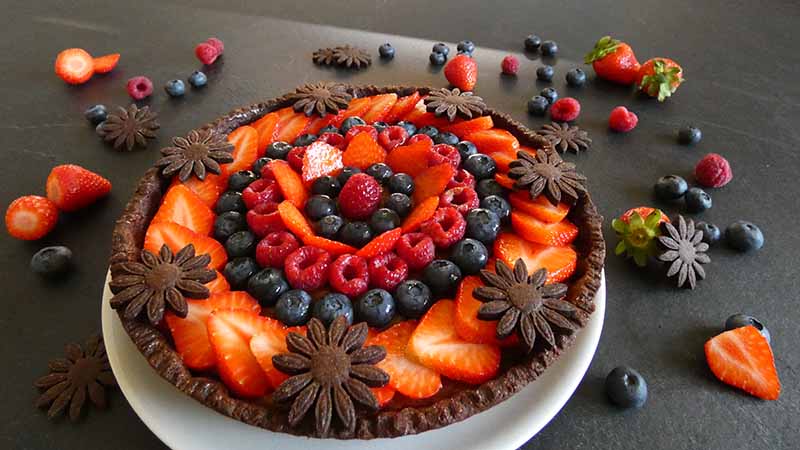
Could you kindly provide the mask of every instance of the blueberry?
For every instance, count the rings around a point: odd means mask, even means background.
[[[556,89],[551,87],[549,87],[542,90],[539,95],[545,98],[551,104],[555,102],[558,98],[559,97],[558,93]]]
[[[486,178],[479,181],[476,185],[476,192],[481,199],[491,195],[502,196],[504,193],[504,189],[495,179],[491,178]]]
[[[354,318],[354,311],[350,299],[345,295],[338,293],[328,293],[319,300],[314,303],[312,310],[312,316],[323,322],[324,326],[329,326],[335,319],[341,316],[345,317],[347,326],[352,325]]]
[[[315,195],[326,195],[332,198],[336,197],[341,189],[341,185],[336,177],[328,175],[325,175],[314,180],[311,187],[311,193]]]
[[[263,306],[268,307],[274,306],[279,297],[291,289],[281,270],[274,268],[265,268],[252,276],[249,280],[247,286],[247,292]]]
[[[545,65],[538,67],[536,71],[537,79],[543,81],[547,81],[547,82],[551,81],[554,75],[554,70],[552,66],[548,65]]]
[[[184,95],[186,89],[185,85],[183,81],[178,79],[174,79],[169,81],[165,84],[164,88],[167,94],[171,97],[180,97]]]
[[[721,238],[721,230],[714,224],[706,222],[700,221],[695,224],[695,229],[702,231],[703,235],[702,242],[712,245],[719,241]]]
[[[476,180],[480,180],[494,177],[496,170],[496,165],[493,159],[489,155],[479,153],[470,156],[463,162],[463,168],[474,176]]]
[[[337,180],[342,187],[352,175],[356,174],[361,172],[361,170],[355,167],[344,167],[340,173],[337,177]]]
[[[223,270],[224,275],[232,289],[241,290],[246,288],[249,278],[258,272],[259,268],[254,258],[248,257],[237,257],[228,261]]]
[[[349,117],[344,120],[340,128],[340,134],[345,135],[353,126],[362,125],[366,125],[366,122],[362,118],[357,116],[352,116],[354,117]]]
[[[339,233],[339,237],[342,242],[357,248],[361,248],[372,240],[373,234],[368,224],[364,222],[357,221],[344,224]]]
[[[524,43],[525,50],[531,52],[538,51],[541,45],[542,41],[540,37],[532,34],[526,37]]]
[[[423,134],[428,136],[432,138],[432,139],[436,137],[439,133],[439,130],[435,127],[430,125],[426,125],[418,129],[416,134]]]
[[[395,291],[394,296],[398,312],[407,318],[412,319],[416,319],[422,317],[432,304],[432,297],[430,288],[419,280],[405,280],[398,285]]]
[[[219,215],[225,212],[234,211],[245,213],[247,209],[242,197],[241,192],[233,191],[227,191],[220,195],[215,206],[215,213]]]
[[[409,195],[413,192],[414,188],[414,183],[413,179],[410,175],[403,173],[398,173],[392,175],[389,179],[387,185],[390,192],[395,193],[399,193]]]
[[[241,170],[230,175],[228,182],[228,189],[231,191],[237,191],[241,192],[253,182],[257,180],[260,176],[256,173],[252,171],[248,170]]]
[[[530,99],[527,103],[527,109],[529,113],[535,115],[540,116],[544,116],[550,104],[549,100],[543,96],[537,95]]]
[[[725,232],[726,241],[729,246],[735,249],[743,252],[760,249],[764,243],[764,236],[760,229],[753,223],[745,221],[736,221],[728,226]]]
[[[393,174],[392,169],[387,165],[383,163],[377,163],[368,167],[365,171],[366,174],[371,176],[381,184],[385,184]]]
[[[541,51],[542,55],[547,56],[555,56],[558,51],[558,47],[556,42],[551,40],[546,40],[541,43]]]
[[[95,134],[102,137],[103,136],[105,136],[105,132],[102,130],[103,124],[104,126],[105,121],[98,123],[95,128]]]
[[[725,324],[725,330],[727,331],[746,326],[754,326],[764,336],[768,343],[771,341],[770,331],[756,318],[745,314],[738,313],[727,318]]]
[[[475,49],[475,45],[472,41],[466,40],[461,40],[457,45],[457,50],[462,53],[471,54],[473,53]]]
[[[245,215],[237,211],[228,211],[220,214],[216,217],[213,228],[214,236],[218,241],[223,242],[235,232],[247,229],[247,225]]]
[[[387,208],[380,208],[372,214],[369,224],[374,234],[377,235],[386,231],[392,230],[400,225],[400,216],[394,210]]]
[[[449,47],[445,44],[441,42],[434,44],[432,48],[432,52],[436,52],[441,53],[446,56],[449,54]]]
[[[312,298],[306,291],[300,290],[290,290],[279,297],[276,303],[275,310],[275,316],[284,324],[288,326],[297,326],[306,324],[311,316],[311,310]]]
[[[388,209],[395,211],[400,217],[404,217],[408,215],[411,211],[411,200],[409,196],[405,194],[401,193],[392,193],[388,198],[385,205]]]
[[[272,143],[267,146],[266,152],[266,156],[270,158],[275,159],[285,160],[288,154],[293,148],[290,144],[282,141],[278,141]]]
[[[87,120],[94,125],[97,125],[105,121],[107,117],[107,110],[105,106],[101,104],[97,104],[88,108],[84,111],[84,115]]]
[[[360,321],[364,321],[371,327],[382,328],[388,325],[394,316],[395,310],[395,301],[390,293],[382,289],[371,289],[365,293],[357,300],[355,305],[356,315]]]
[[[684,199],[688,213],[699,213],[711,208],[712,206],[712,200],[710,195],[702,189],[696,187],[692,187],[685,192]]]
[[[341,217],[334,215],[330,215],[324,217],[317,222],[315,224],[316,233],[322,237],[329,239],[334,239],[342,227],[344,223],[343,219]]]
[[[332,215],[336,214],[336,202],[327,195],[312,195],[305,204],[305,213],[313,220],[319,220],[326,216]]]
[[[453,295],[456,287],[462,276],[460,269],[452,261],[441,259],[435,259],[423,270],[423,277],[424,281],[429,287],[434,294],[440,297],[449,296]]]
[[[32,271],[40,275],[48,277],[54,277],[59,276],[67,272],[71,268],[72,253],[70,249],[64,246],[49,246],[41,249],[34,254],[30,262],[30,267]]]
[[[467,275],[476,274],[485,267],[488,260],[488,251],[486,247],[482,242],[471,238],[467,238],[458,242],[452,247],[449,259],[458,266],[462,273]]]
[[[431,65],[439,66],[445,64],[446,60],[447,60],[447,56],[441,53],[437,52],[432,52],[429,56],[429,61]]]
[[[389,127],[389,124],[383,121],[377,121],[372,124],[372,125],[376,130],[379,134],[380,133],[384,130]]]
[[[496,214],[501,221],[507,220],[510,215],[510,206],[507,200],[505,200],[502,196],[496,195],[490,195],[483,198],[480,202],[480,207],[488,210]]]
[[[566,80],[568,85],[574,87],[579,87],[584,85],[586,81],[586,73],[582,69],[578,68],[573,68],[567,72],[566,76]]]
[[[640,373],[630,367],[624,366],[618,366],[609,373],[606,379],[605,385],[607,394],[610,400],[617,405],[624,408],[628,408],[632,407],[637,408],[641,407],[647,399],[647,383]]]
[[[461,157],[461,160],[464,161],[470,156],[477,153],[477,148],[472,142],[468,141],[460,141],[455,145]]]
[[[298,147],[302,147],[307,146],[313,143],[317,139],[317,135],[308,133],[301,135],[295,139],[292,146]]]
[[[204,87],[207,83],[207,76],[203,72],[199,71],[195,71],[189,76],[188,80],[189,84],[195,88],[199,88]]]
[[[477,208],[468,212],[466,218],[466,227],[465,236],[471,238],[478,240],[488,245],[495,240],[500,230],[500,218],[496,213],[484,208]]]
[[[224,247],[229,258],[248,256],[252,255],[255,249],[257,242],[255,235],[251,232],[247,230],[234,232],[225,242]]]
[[[319,131],[320,135],[324,134],[325,133],[339,133],[339,129],[334,125],[331,124],[324,127]]]
[[[268,157],[261,157],[256,160],[253,165],[252,169],[255,173],[260,175],[262,170],[268,163],[272,161],[272,159]]]
[[[688,189],[688,185],[685,179],[677,175],[667,175],[658,179],[654,187],[654,191],[657,198],[662,201],[667,202],[679,199],[685,195]]]
[[[378,49],[380,57],[386,59],[392,59],[395,55],[395,48],[389,43],[385,43],[380,45]]]
[[[459,142],[459,138],[455,134],[448,132],[442,132],[432,137],[435,144],[445,144],[455,146]]]
[[[417,128],[413,123],[406,121],[401,121],[396,124],[396,125],[401,127],[404,128],[409,136],[416,134]]]
[[[684,126],[679,129],[678,134],[678,142],[683,145],[693,145],[699,143],[702,138],[702,133],[700,129],[696,127],[692,126]]]

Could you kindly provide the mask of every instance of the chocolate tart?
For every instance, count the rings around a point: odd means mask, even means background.
[[[389,438],[415,434],[447,426],[481,412],[509,398],[539,376],[574,343],[574,335],[557,332],[553,349],[539,342],[531,353],[504,352],[500,370],[495,378],[480,385],[469,385],[445,379],[443,389],[433,397],[422,401],[399,398],[374,414],[359,414],[354,433],[334,429],[329,437],[344,439]],[[275,405],[268,396],[258,400],[245,400],[234,397],[220,380],[190,372],[175,349],[168,334],[144,321],[125,319],[119,310],[123,327],[137,347],[160,376],[202,404],[236,420],[272,431],[314,437],[313,425],[305,423],[295,428],[289,425],[286,408]],[[581,308],[576,320],[582,328],[595,308],[594,299],[600,285],[605,253],[605,246],[601,227],[602,221],[589,194],[581,194],[569,213],[568,219],[578,227],[579,235],[573,245],[578,254],[577,268],[570,280],[566,300]],[[139,258],[147,228],[159,205],[170,180],[162,177],[158,169],[154,167],[146,171],[113,231],[110,264],[112,276],[120,272],[120,263],[135,261]],[[237,109],[200,128],[226,134],[240,126],[248,124],[270,112],[292,104],[291,96],[287,95]],[[524,145],[550,152],[556,151],[544,137],[528,129],[508,115],[488,107],[483,114],[491,116],[495,126],[509,131]],[[425,87],[395,86],[381,87],[371,86],[347,86],[354,98],[389,93],[405,96],[417,91],[424,95],[431,90]]]

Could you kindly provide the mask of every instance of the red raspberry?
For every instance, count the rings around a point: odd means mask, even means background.
[[[206,40],[206,44],[207,43],[216,49],[219,55],[223,54],[224,50],[224,45],[222,41],[218,38],[214,37],[211,37]]]
[[[273,182],[277,182],[277,181],[272,170],[272,169],[269,164],[267,164],[262,167],[260,174],[260,179],[263,180]]]
[[[460,213],[465,216],[472,209],[478,208],[479,204],[479,199],[475,190],[468,187],[456,187],[443,192],[440,197],[440,205],[444,207],[445,206],[454,207]]]
[[[313,290],[323,287],[327,278],[331,257],[329,253],[324,250],[311,246],[303,246],[288,255],[285,260],[285,273],[287,280],[294,289]]]
[[[369,273],[372,286],[378,288],[393,292],[397,285],[404,281],[408,276],[408,264],[394,253],[384,253],[374,257],[369,260]]]
[[[296,147],[289,151],[286,159],[288,163],[292,169],[299,173],[302,172],[303,166],[303,159],[306,151],[306,147]]]
[[[273,232],[285,230],[286,228],[277,208],[279,203],[273,202],[265,202],[257,205],[246,213],[246,220],[249,227],[256,236],[262,237]]]
[[[551,107],[551,116],[552,120],[562,122],[569,122],[575,120],[580,113],[580,104],[576,99],[569,97],[558,99]]]
[[[135,100],[141,100],[149,96],[153,93],[153,84],[151,80],[144,76],[138,76],[131,78],[127,81],[126,88],[129,95]]]
[[[415,134],[417,135],[412,136],[407,140],[406,145],[410,145],[419,141],[424,140],[429,142],[432,147],[434,145],[433,141],[431,137],[425,134]]]
[[[337,133],[327,132],[321,135],[317,138],[316,142],[321,142],[326,143],[337,148],[342,149],[345,147],[344,138],[341,134]]]
[[[466,228],[466,221],[459,211],[452,207],[439,207],[432,218],[426,221],[421,224],[421,231],[431,237],[437,248],[447,248],[463,238]]]
[[[717,188],[724,186],[732,180],[733,176],[732,170],[728,161],[720,155],[715,153],[709,153],[698,162],[695,168],[695,177],[699,184],[706,187]]]
[[[257,205],[265,203],[277,203],[282,201],[282,195],[279,187],[275,181],[263,178],[253,181],[242,193],[242,199],[248,209],[254,209]]]
[[[388,151],[404,144],[408,139],[408,133],[405,128],[398,126],[390,126],[381,131],[378,136],[378,142],[382,147]]]
[[[349,129],[344,138],[345,145],[347,144],[358,134],[365,132],[369,133],[373,139],[373,140],[377,141],[378,137],[378,133],[376,129],[371,125],[355,125]]]
[[[365,219],[371,216],[377,209],[381,200],[382,190],[378,182],[371,176],[361,173],[357,173],[349,178],[339,193],[338,202],[340,211],[346,218],[353,219]]]
[[[449,163],[454,169],[458,170],[461,162],[461,156],[456,148],[447,144],[437,144],[432,147],[433,152],[432,155],[442,158],[438,162],[434,162],[435,158],[430,161],[431,165],[434,165],[445,162]]]
[[[463,169],[459,169],[455,174],[452,179],[448,182],[447,189],[451,189],[457,187],[467,187],[475,189],[476,182],[474,176],[470,173]]]
[[[623,106],[618,106],[611,111],[609,118],[609,126],[613,131],[620,132],[628,132],[635,128],[638,122],[638,118],[636,114],[628,110]]]
[[[431,237],[423,233],[409,233],[402,235],[395,246],[395,250],[400,258],[404,260],[411,270],[420,270],[427,266],[435,258],[435,246]]]
[[[198,44],[195,48],[195,54],[198,59],[205,65],[209,65],[213,63],[217,58],[220,54],[216,47],[209,43],[205,42]]]
[[[329,282],[332,288],[337,291],[350,297],[356,297],[366,292],[369,286],[369,276],[367,262],[363,257],[347,254],[343,254],[336,259],[331,266],[329,274]]]
[[[502,73],[509,75],[516,75],[519,68],[519,61],[514,55],[508,55],[503,58],[501,66]]]
[[[301,246],[295,236],[286,231],[279,231],[267,234],[258,244],[256,248],[255,255],[257,263],[262,267],[268,267],[283,268],[286,257]]]

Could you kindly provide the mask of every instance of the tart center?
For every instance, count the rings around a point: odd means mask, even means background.
[[[208,152],[208,147],[201,143],[194,143],[186,148],[184,152],[185,158],[190,161],[199,161],[203,158],[207,156]]]
[[[101,367],[98,360],[94,358],[81,358],[76,360],[69,370],[68,376],[74,386],[85,386],[96,379],[101,371]]]
[[[335,346],[327,345],[322,345],[319,350],[311,356],[311,372],[314,378],[323,384],[332,385],[336,385],[342,383],[348,378],[350,370],[350,358],[342,349]]]
[[[179,270],[174,264],[160,264],[145,275],[145,282],[147,286],[154,290],[165,290],[169,288],[174,287],[180,275]]]
[[[514,285],[507,290],[507,294],[509,302],[522,312],[525,313],[529,313],[538,310],[543,302],[540,294],[536,287],[530,284],[520,284],[522,283]]]

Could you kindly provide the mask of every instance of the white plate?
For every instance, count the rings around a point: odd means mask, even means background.
[[[152,369],[125,332],[117,315],[109,307],[110,292],[106,283],[102,304],[102,321],[103,333],[110,362],[122,392],[141,419],[165,444],[174,449],[258,449],[307,450],[309,439],[265,430],[236,421],[211,410],[181,392],[162,378]],[[589,366],[600,338],[605,310],[605,282],[604,277],[596,298],[596,309],[586,327],[579,332],[574,345],[551,366],[541,377],[508,400],[466,420],[440,429],[405,437],[370,441],[369,448],[379,447],[383,450],[410,449],[418,450],[450,448],[469,449],[516,449],[530,439],[554,417],[574,392]],[[342,441],[325,440],[325,449],[364,449],[366,442],[357,440]]]

